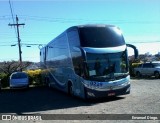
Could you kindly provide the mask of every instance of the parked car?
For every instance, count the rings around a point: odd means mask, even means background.
[[[24,72],[15,72],[11,74],[10,79],[10,83],[9,81],[10,87],[11,88],[28,88],[29,86],[29,79],[28,75]]]
[[[134,68],[134,73],[137,77],[144,76],[155,76],[155,78],[159,78],[160,76],[160,62],[151,62],[149,63],[145,63],[141,64],[136,68]]]

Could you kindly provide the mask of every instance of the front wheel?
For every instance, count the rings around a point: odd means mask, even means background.
[[[70,96],[74,96],[73,87],[73,86],[70,82],[68,85],[68,93]]]

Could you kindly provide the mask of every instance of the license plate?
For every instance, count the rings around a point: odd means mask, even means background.
[[[115,96],[115,93],[113,91],[112,93],[108,93],[108,96]]]

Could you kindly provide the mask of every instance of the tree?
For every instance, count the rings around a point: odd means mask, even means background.
[[[24,62],[21,64],[17,61],[8,61],[6,62],[1,62],[0,65],[0,72],[3,73],[10,75],[12,73],[18,71],[20,71],[21,67],[22,69],[23,70],[31,64],[33,62]]]
[[[13,72],[20,71],[20,69],[25,70],[25,68],[29,66],[31,63],[32,62],[24,62],[20,65],[21,64],[17,61],[8,61],[6,62],[5,60],[4,62],[0,62],[0,75],[1,83],[2,87],[8,87],[9,85],[9,77]]]

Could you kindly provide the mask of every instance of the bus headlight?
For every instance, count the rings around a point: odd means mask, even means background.
[[[129,88],[125,91],[128,92],[130,91],[130,87],[127,87]]]
[[[130,84],[130,81],[128,81],[122,84],[120,85],[122,86],[126,86]]]
[[[84,80],[83,83],[85,87],[93,89],[102,88],[103,84],[102,82],[90,81]]]
[[[90,96],[95,97],[94,93],[88,92],[87,91],[88,96]]]

